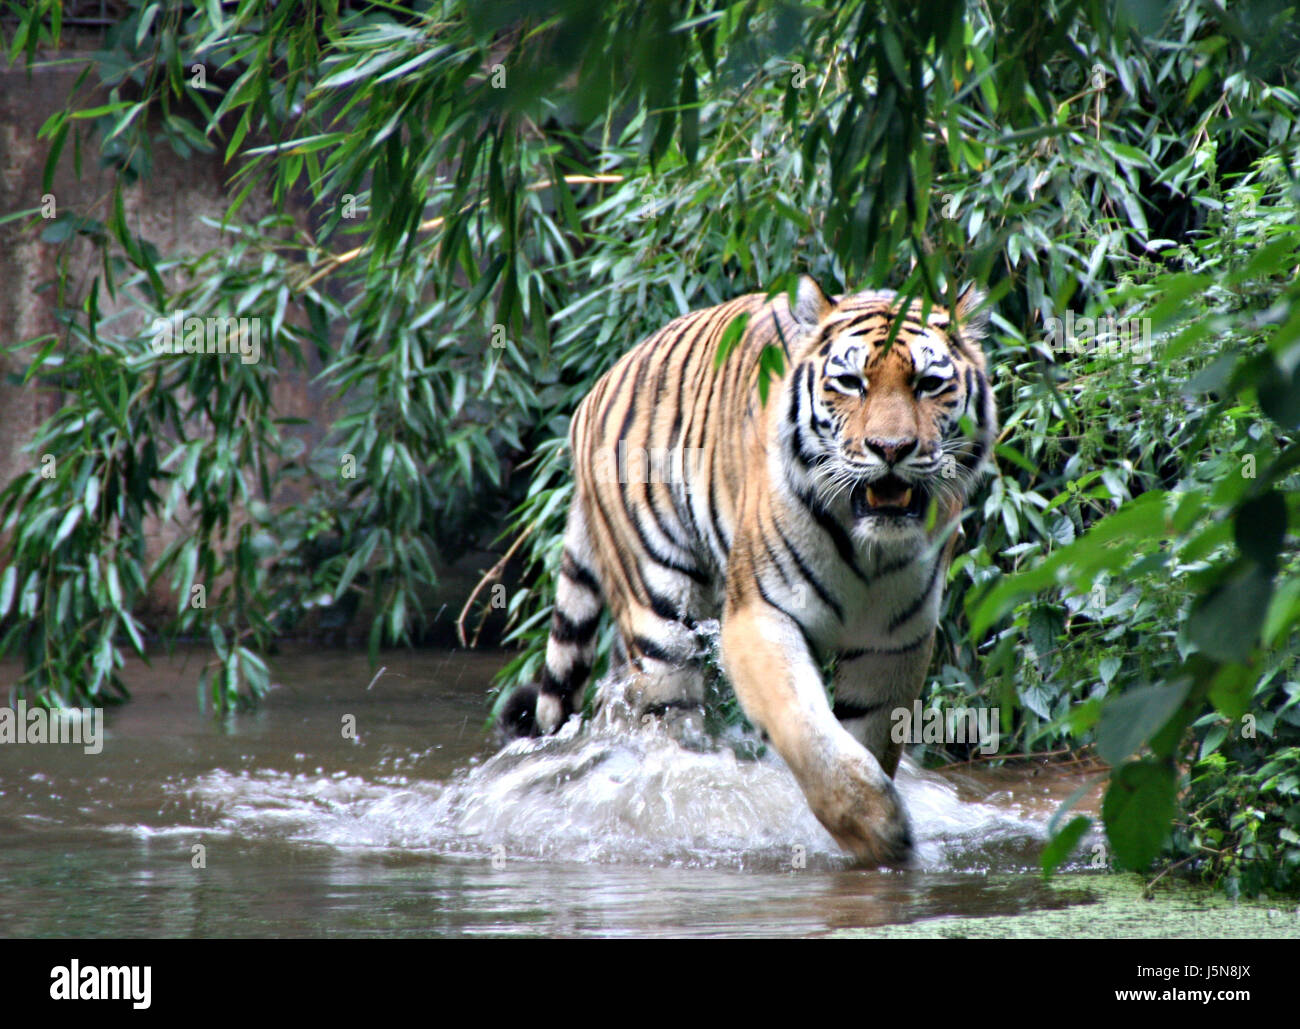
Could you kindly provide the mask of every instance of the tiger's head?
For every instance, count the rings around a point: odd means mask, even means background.
[[[947,524],[958,513],[970,491],[987,469],[998,424],[981,344],[987,328],[987,314],[979,310],[985,297],[971,286],[960,295],[952,312],[934,305],[923,323],[921,301],[902,311],[895,293],[883,291],[860,292],[831,300],[809,276],[802,277],[792,312],[804,335],[791,378],[790,406],[785,421],[796,460],[821,504],[851,526],[859,538],[899,542],[925,531],[931,504],[938,504],[937,525]],[[902,319],[888,347],[892,325]],[[969,419],[970,434],[962,428],[962,417]]]

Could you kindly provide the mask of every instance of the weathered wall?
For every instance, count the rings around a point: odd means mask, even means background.
[[[199,253],[222,244],[220,232],[200,221],[204,216],[219,220],[226,206],[225,170],[219,156],[195,156],[183,160],[164,146],[154,152],[154,176],[127,191],[125,205],[128,222],[163,253]],[[0,215],[41,206],[41,180],[48,147],[35,134],[49,115],[63,106],[79,69],[8,67],[0,55]],[[0,343],[9,343],[56,331],[51,292],[40,287],[54,279],[61,245],[43,242],[22,220],[0,225]],[[0,489],[18,475],[33,474],[40,456],[22,452],[38,425],[61,404],[59,391],[15,383],[24,358],[0,354]],[[326,389],[312,381],[319,368],[281,367],[272,393],[277,415],[306,418],[307,424],[293,428],[310,448],[319,443],[324,429],[335,418]],[[94,146],[85,148],[81,178],[74,177],[69,140],[51,191],[60,212],[85,211],[98,202],[95,216],[103,218],[112,178],[99,167]],[[446,570],[446,585],[436,604],[449,608],[452,618],[476,577],[472,571],[492,563],[485,555],[470,555],[463,571]],[[83,287],[95,267],[89,246],[73,244],[69,254],[77,285]],[[185,529],[184,524],[149,525],[147,543],[151,558]],[[141,613],[148,620],[175,605],[162,583]],[[269,209],[267,198],[252,194],[240,214],[250,220]],[[106,296],[102,302],[106,314],[114,309]],[[438,621],[449,628],[447,611]]]

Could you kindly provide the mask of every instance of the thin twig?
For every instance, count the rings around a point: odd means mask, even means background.
[[[1193,854],[1168,865],[1153,879],[1144,886],[1143,894],[1146,899],[1152,899],[1152,891],[1156,884],[1168,873],[1194,859],[1197,855]]]
[[[472,648],[476,647],[486,619],[486,612],[476,630],[472,644],[466,641],[464,625],[474,601],[487,584],[499,578],[506,565],[536,526],[535,522],[528,526],[505,553],[488,571],[483,574],[465,603],[456,622],[458,637],[462,646]]]
[[[1068,754],[1072,756],[1072,762],[1058,762],[1058,764],[1079,763],[1086,761],[1097,760],[1091,755],[1084,755],[1083,751],[1087,750],[1091,744],[1077,750],[1070,748],[1066,748],[1054,751],[1031,753],[983,755],[941,766],[934,770],[946,770],[989,761],[1034,758],[1049,758]]]

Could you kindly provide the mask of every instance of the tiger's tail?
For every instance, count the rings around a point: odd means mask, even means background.
[[[553,614],[540,684],[521,687],[513,693],[502,713],[502,728],[512,736],[539,735],[552,732],[565,722],[577,707],[592,666],[599,620],[604,601],[597,576],[591,565],[592,546],[580,500],[575,496],[569,512]]]

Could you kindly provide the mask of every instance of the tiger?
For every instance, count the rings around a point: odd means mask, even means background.
[[[790,292],[750,294],[678,317],[631,349],[588,391],[571,420],[569,437],[574,479],[541,682],[511,695],[502,718],[512,735],[550,735],[575,714],[592,667],[599,618],[607,605],[617,630],[611,663],[630,675],[644,712],[700,707],[704,700],[702,624],[716,619],[718,662],[745,716],[787,764],[815,816],[839,846],[867,864],[905,865],[912,847],[910,823],[893,783],[902,745],[891,730],[895,710],[910,708],[924,684],[961,513],[971,493],[989,469],[998,420],[982,347],[989,323],[984,293],[970,285],[949,309],[877,290],[830,297],[812,276],[802,275]],[[744,315],[744,330],[724,360],[715,359],[728,326]],[[833,666],[833,704],[821,670]]]

